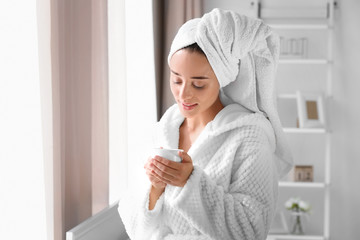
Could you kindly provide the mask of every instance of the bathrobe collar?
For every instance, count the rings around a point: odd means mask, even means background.
[[[273,146],[272,146],[275,150],[275,139],[274,132],[270,123],[262,114],[253,113],[245,108],[238,104],[234,103],[226,106],[216,115],[214,119],[207,124],[189,150],[189,155],[197,149],[199,144],[203,143],[207,139],[212,138],[231,130],[245,126],[254,125],[261,127],[264,131],[270,142]],[[156,147],[173,148],[178,148],[179,142],[179,130],[181,125],[185,119],[178,108],[177,104],[175,104],[169,108],[160,121],[157,126],[157,139],[161,140],[156,142],[163,144],[162,145]]]

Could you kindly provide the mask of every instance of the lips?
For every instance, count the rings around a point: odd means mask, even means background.
[[[186,110],[191,110],[195,108],[198,104],[194,103],[196,104],[184,103],[182,103],[182,105],[185,111]]]

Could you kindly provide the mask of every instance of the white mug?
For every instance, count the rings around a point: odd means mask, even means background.
[[[157,155],[161,157],[165,158],[169,160],[177,162],[181,162],[182,160],[180,156],[178,154],[179,151],[183,152],[183,150],[181,149],[172,149],[158,148],[154,148],[153,151],[153,156]]]

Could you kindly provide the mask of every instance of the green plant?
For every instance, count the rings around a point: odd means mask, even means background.
[[[311,208],[310,204],[304,201],[299,198],[290,198],[285,204],[286,209],[296,212],[309,212]]]

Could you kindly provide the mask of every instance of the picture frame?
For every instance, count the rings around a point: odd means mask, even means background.
[[[313,170],[313,166],[311,165],[297,165],[294,167],[293,176],[293,181],[296,182],[313,182],[314,178]]]
[[[323,93],[297,91],[296,94],[298,112],[299,122],[299,128],[325,128],[326,126],[325,115]]]
[[[283,59],[294,59],[307,58],[308,47],[309,43],[309,39],[306,37],[290,37],[280,36],[280,58]]]

